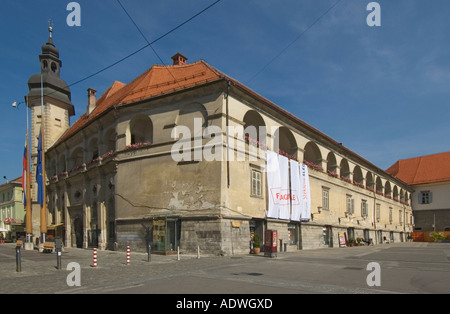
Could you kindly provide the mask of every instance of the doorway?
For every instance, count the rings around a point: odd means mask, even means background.
[[[152,243],[152,247],[156,251],[165,253],[176,252],[180,244],[181,230],[181,220],[174,218],[163,218],[159,219],[154,219],[152,225],[152,230],[148,240]]]
[[[83,223],[81,217],[77,217],[73,220],[72,237],[72,246],[74,246],[78,248],[82,248],[83,246]]]
[[[332,227],[328,225],[327,226],[323,226],[323,242],[325,246],[329,247],[333,247],[333,240]]]

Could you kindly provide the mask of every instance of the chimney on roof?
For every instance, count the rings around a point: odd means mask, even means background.
[[[92,89],[93,88],[89,88],[87,89],[88,95],[88,104],[86,113],[88,117],[96,107],[96,90]]]
[[[187,57],[184,56],[180,53],[178,53],[173,56],[172,55],[173,65],[185,65],[187,60]]]

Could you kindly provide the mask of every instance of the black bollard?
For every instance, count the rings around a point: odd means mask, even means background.
[[[57,248],[56,250],[57,260],[57,269],[60,270],[61,270],[61,249]]]
[[[16,247],[16,272],[21,272],[21,248],[18,244]]]

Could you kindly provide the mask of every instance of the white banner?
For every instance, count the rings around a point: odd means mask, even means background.
[[[297,161],[290,159],[290,167],[291,189],[291,220],[296,221],[300,221],[301,217],[301,210],[299,194],[300,194],[301,188],[299,167],[299,163]]]
[[[290,201],[291,195],[289,185],[289,160],[286,156],[278,155],[279,163],[280,185],[280,189],[278,194],[277,192],[277,198],[279,205],[279,219],[283,219],[290,220]]]
[[[301,215],[301,221],[305,221],[306,222],[310,220],[311,216],[311,199],[310,188],[308,168],[305,164],[300,164],[300,185],[302,190],[301,191],[300,197]]]
[[[280,183],[279,166],[278,155],[274,152],[267,150],[266,154],[267,158],[267,167],[266,165],[267,173],[267,179],[268,193],[269,195],[267,217],[272,218],[279,218],[279,205],[277,199],[277,193],[279,193],[280,187],[281,181]]]

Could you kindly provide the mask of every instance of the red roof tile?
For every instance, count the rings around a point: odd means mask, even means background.
[[[398,178],[408,184],[412,185],[450,181],[450,152],[442,153],[424,156],[401,160],[397,161],[396,163],[386,170],[386,172]]]

